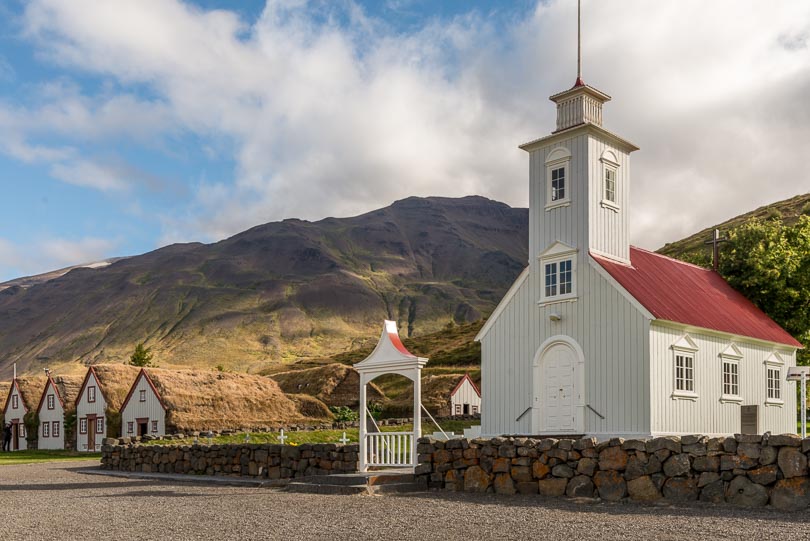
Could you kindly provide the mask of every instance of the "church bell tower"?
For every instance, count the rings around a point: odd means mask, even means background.
[[[584,264],[589,252],[629,265],[629,240],[628,217],[630,194],[630,154],[639,148],[603,127],[603,106],[612,97],[583,82],[581,64],[581,20],[578,6],[578,42],[577,79],[572,87],[549,98],[556,106],[557,116],[555,129],[551,134],[519,146],[530,154],[530,264],[534,267],[550,251],[566,250],[577,254],[576,259]]]

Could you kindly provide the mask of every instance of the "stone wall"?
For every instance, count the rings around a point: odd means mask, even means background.
[[[756,507],[767,505],[786,510],[806,509],[810,503],[810,480],[807,467],[810,450],[810,438],[803,440],[795,435],[736,436],[716,439],[696,435],[679,437],[662,437],[643,440],[625,440],[617,438],[598,444],[593,437],[575,440],[558,439],[505,438],[438,441],[423,437],[418,442],[419,464],[416,473],[428,478],[428,486],[454,491],[537,494],[548,496],[597,497],[612,501],[622,500],[651,501],[662,499],[678,502],[698,501]]]
[[[273,444],[191,445],[178,446],[119,444],[118,440],[106,440],[102,448],[101,469],[130,472],[149,472],[250,477],[277,480],[316,475],[324,475],[353,472],[357,471],[359,453],[358,444],[303,444],[298,446]]]

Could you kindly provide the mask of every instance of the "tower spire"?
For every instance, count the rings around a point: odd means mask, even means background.
[[[577,78],[574,87],[584,86],[584,83],[582,79],[581,58],[581,0],[578,0],[577,13]]]

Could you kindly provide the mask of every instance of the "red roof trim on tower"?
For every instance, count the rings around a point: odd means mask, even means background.
[[[52,385],[54,389],[55,394],[61,405],[64,411],[64,402],[55,383],[53,379],[49,374],[47,379],[46,384],[39,401],[36,411],[38,416],[41,409],[46,396],[47,395],[48,387]]]
[[[144,368],[142,368],[132,385],[119,411],[123,413],[128,403],[134,392],[141,377],[145,377],[147,382],[161,406],[166,411],[168,411],[168,407],[164,403],[160,394],[156,388],[148,374]]]
[[[582,79],[581,77],[577,77],[575,84],[573,88],[584,86],[586,86],[586,85]]]
[[[798,348],[803,348],[802,344],[776,323],[744,296],[735,290],[716,272],[635,247],[630,246],[630,266],[591,253],[592,257],[633,297],[657,319],[718,331],[739,336],[748,337]]]
[[[455,395],[465,381],[469,381],[474,390],[477,394],[480,399],[481,395],[480,391],[473,381],[469,375],[469,373],[465,373],[465,374],[459,381],[455,387],[450,394],[451,397]]]

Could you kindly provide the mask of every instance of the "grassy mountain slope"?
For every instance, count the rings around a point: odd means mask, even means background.
[[[146,341],[161,366],[214,366],[253,371],[302,358],[323,357],[351,349],[377,337],[382,318],[396,319],[406,337],[438,331],[450,322],[461,324],[477,320],[490,313],[527,261],[528,212],[480,197],[460,198],[408,198],[383,209],[352,218],[329,218],[316,222],[289,220],[262,225],[210,246],[198,243],[174,245],[95,269],[77,268],[58,278],[28,287],[13,286],[0,291],[0,377],[8,376],[15,361],[21,371],[38,371],[47,366],[65,373],[80,371],[84,364],[126,360],[137,342]]]
[[[797,221],[798,217],[804,213],[810,213],[810,193],[808,193],[761,207],[753,211],[743,214],[702,230],[690,236],[675,242],[668,243],[657,251],[661,254],[707,267],[711,267],[711,248],[703,243],[712,238],[712,231],[719,228],[722,236],[726,232],[755,218],[766,219],[774,217],[781,217],[785,224],[791,225]]]

